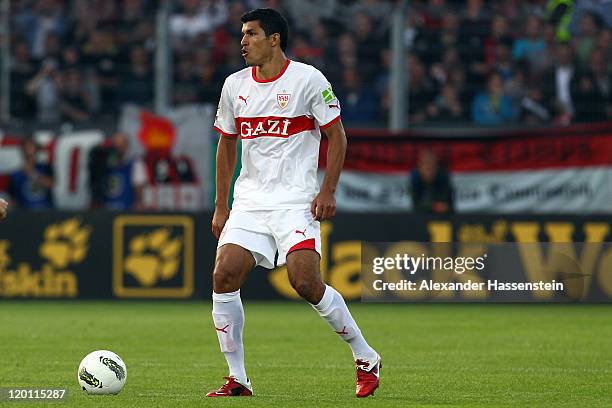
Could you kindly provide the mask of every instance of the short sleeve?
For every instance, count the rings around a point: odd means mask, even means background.
[[[331,85],[320,71],[315,70],[309,80],[307,93],[308,97],[308,105],[310,112],[314,117],[317,122],[323,130],[340,119],[340,104],[333,90]]]
[[[230,88],[228,79],[226,79],[222,89],[214,124],[214,127],[221,135],[231,137],[237,137],[237,132],[235,122],[234,112],[232,104],[232,99],[230,93]]]

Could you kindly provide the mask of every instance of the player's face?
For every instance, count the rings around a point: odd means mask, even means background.
[[[250,21],[243,24],[242,29],[243,36],[241,42],[241,50],[243,58],[248,66],[256,66],[261,65],[272,55],[271,38],[266,36],[258,21]]]

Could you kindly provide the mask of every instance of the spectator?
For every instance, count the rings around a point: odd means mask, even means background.
[[[22,208],[27,209],[39,210],[50,209],[53,207],[52,190],[54,183],[53,169],[49,165],[38,163],[38,145],[31,139],[25,139],[22,144],[22,157],[23,163],[21,169],[11,174],[9,184],[9,193],[17,205]]]
[[[442,25],[442,21],[443,15],[447,7],[446,0],[429,0],[425,6],[422,15],[423,22],[425,27],[431,31],[440,29]]]
[[[548,123],[551,118],[550,113],[543,103],[543,96],[541,91],[536,83],[534,83],[528,89],[526,96],[520,101],[519,112],[519,118],[522,123],[533,126],[536,125],[540,125]]]
[[[513,46],[512,55],[514,60],[526,60],[532,67],[535,66],[540,65],[540,59],[546,48],[546,45],[542,36],[542,30],[540,21],[538,17],[534,15],[530,15],[527,19],[523,30],[524,34],[515,41]]]
[[[555,53],[555,63],[553,67],[543,74],[542,79],[545,105],[549,111],[553,113],[557,122],[561,124],[569,124],[574,111],[571,90],[571,84],[575,71],[571,47],[569,43],[559,43],[556,48]]]
[[[475,124],[482,125],[499,125],[513,120],[513,108],[511,100],[504,92],[502,79],[499,74],[495,73],[490,75],[487,84],[487,90],[477,95],[473,101],[472,112],[472,117]]]
[[[485,62],[489,68],[494,65],[498,57],[499,50],[498,46],[501,44],[505,44],[512,49],[513,43],[509,30],[509,24],[507,18],[501,15],[497,15],[492,19],[491,34],[484,40],[484,52]]]
[[[115,113],[118,111],[117,104],[117,96],[119,89],[119,68],[118,63],[119,55],[119,51],[110,32],[101,30],[93,30],[82,48],[83,52],[83,62],[90,72],[95,76],[95,80],[99,91],[99,104],[100,110],[104,113]]]
[[[274,2],[267,1],[263,7],[269,7],[280,11],[282,15],[290,18],[289,25],[297,31],[303,32],[311,29],[316,23],[322,19],[334,19],[337,15],[336,4],[339,0],[302,0],[300,1],[272,1]]]
[[[354,37],[347,33],[344,33],[339,35],[332,47],[334,51],[332,54],[331,59],[325,62],[325,66],[329,68],[326,73],[330,83],[337,84],[341,83],[344,69],[349,67],[352,68],[356,68],[358,64],[358,58],[356,52],[356,43]]]
[[[606,98],[597,85],[595,78],[590,70],[577,74],[572,85],[572,100],[574,101],[575,115],[574,120],[577,122],[591,122],[602,121],[606,119]]]
[[[209,34],[218,26],[222,25],[226,21],[228,16],[226,1],[218,0],[209,0],[205,1],[197,0],[180,0],[181,11],[171,16],[170,21],[170,31],[175,44],[183,49],[187,48],[190,44],[190,42],[201,34]]]
[[[110,146],[106,145],[96,147],[91,151],[89,160],[90,186],[92,194],[92,208],[104,207],[108,209],[119,210],[140,209],[142,205],[142,192],[146,179],[146,170],[141,160],[128,158],[129,141],[126,135],[122,133],[116,133],[110,140]]]
[[[25,84],[35,75],[36,71],[35,63],[32,59],[26,42],[18,42],[15,46],[13,59],[11,60],[10,71],[10,76],[11,80],[10,87],[11,109],[11,115],[23,119],[33,118],[36,111],[36,105],[35,100],[32,95],[27,93]]]
[[[500,42],[496,44],[495,49],[495,57],[492,63],[490,68],[490,72],[495,72],[499,74],[502,78],[504,82],[510,81],[514,75],[514,65],[511,56],[511,46],[512,46],[510,41],[505,40]]]
[[[20,32],[25,33],[32,55],[37,59],[42,59],[48,55],[46,50],[47,40],[47,36],[51,34],[61,37],[65,34],[67,26],[65,17],[62,10],[62,3],[58,0],[37,0],[33,7],[24,7],[15,18],[16,24]]]
[[[373,28],[371,19],[366,14],[360,13],[355,16],[353,27],[356,44],[357,58],[360,62],[357,67],[364,84],[373,82],[375,76],[379,69],[379,52],[387,43],[382,35],[378,34]]]
[[[37,118],[41,123],[48,124],[58,123],[60,119],[59,99],[59,95],[61,83],[61,74],[58,70],[57,63],[52,60],[44,60],[39,71],[26,85],[26,92],[29,96],[34,98],[36,102]]]
[[[343,120],[357,124],[370,124],[378,119],[378,101],[374,91],[360,81],[359,75],[354,68],[346,68],[343,74],[343,81],[337,91],[339,99],[342,104],[342,114]]]
[[[292,44],[290,54],[295,60],[319,67],[322,65],[322,59],[321,61],[322,54],[321,50],[312,46],[309,40],[306,35],[299,33],[293,36]]]
[[[435,80],[438,86],[444,85],[449,79],[450,71],[462,64],[459,58],[459,54],[456,48],[448,48],[444,50],[442,57],[442,62],[431,64],[430,74],[431,78]]]
[[[609,64],[603,51],[597,49],[592,53],[589,65],[594,78],[595,84],[599,91],[604,97],[606,106],[607,116],[612,119],[612,72],[608,69]]]
[[[458,51],[461,45],[460,42],[460,22],[458,16],[452,11],[448,11],[444,13],[442,21],[442,26],[439,34],[439,38],[438,42],[442,50],[452,48]]]
[[[195,58],[195,71],[198,82],[198,90],[199,94],[198,99],[198,103],[208,103],[217,104],[224,78],[219,66],[213,62],[211,52],[209,49],[201,48],[196,51]]]
[[[148,54],[142,46],[136,45],[130,51],[130,63],[127,72],[124,73],[121,79],[119,89],[119,101],[123,103],[133,103],[142,106],[151,106],[153,98],[153,76]]]
[[[323,22],[319,22],[313,29],[311,41],[311,45],[313,49],[317,56],[313,61],[316,67],[323,70],[327,69],[325,64],[330,58],[330,52],[332,52],[332,47],[327,46],[329,45],[331,40],[329,35],[329,31],[327,27]]]
[[[425,68],[421,61],[416,56],[412,56],[409,60],[408,66],[409,72],[409,93],[408,97],[409,103],[409,124],[421,124],[426,120],[427,114],[427,107],[432,100],[434,95],[434,89],[429,79],[426,74]]]
[[[50,33],[46,36],[45,43],[45,59],[52,60],[58,64],[60,63],[61,59],[62,46],[59,38],[55,33]]]
[[[118,3],[121,8],[117,19],[114,23],[114,31],[117,43],[121,47],[128,47],[130,43],[135,40],[141,43],[145,43],[145,39],[138,35],[139,38],[134,39],[135,30],[136,31],[142,30],[142,23],[148,23],[151,19],[151,17],[145,8],[142,0],[124,0]]]
[[[176,106],[197,103],[199,96],[199,85],[197,76],[193,69],[194,64],[190,55],[179,57],[174,81],[173,92],[173,104]]]
[[[450,70],[448,79],[447,83],[454,85],[458,93],[460,101],[466,112],[471,105],[472,101],[475,93],[472,88],[466,86],[466,74],[464,70],[461,66],[457,66]]]
[[[239,44],[242,36],[241,27],[242,27],[241,16],[248,11],[242,2],[232,2],[229,7],[228,18],[226,22],[216,29],[213,35],[211,47],[212,47],[213,60],[218,63],[221,62],[226,61],[230,54],[230,50],[234,47],[235,44]]]
[[[385,110],[384,100],[387,93],[389,89],[391,58],[391,53],[388,48],[384,48],[380,50],[381,72],[378,76],[374,84],[374,89],[376,93],[377,97],[381,104],[381,111]]]
[[[541,75],[552,68],[554,64],[555,60],[555,56],[556,50],[558,44],[556,39],[555,28],[552,24],[546,24],[543,29],[543,40],[545,44],[545,48],[542,53],[540,57],[537,61],[535,65],[531,67],[534,73]]]
[[[361,13],[366,15],[371,19],[374,26],[380,28],[379,34],[383,34],[389,26],[389,17],[393,12],[393,3],[385,0],[363,0],[358,2],[355,2],[351,9],[352,16],[354,16]]]
[[[83,81],[82,74],[77,68],[70,68],[65,74],[63,78],[61,90],[59,96],[59,107],[61,114],[61,120],[69,122],[82,122],[90,119],[92,111],[92,102],[91,97],[87,93]]]
[[[578,33],[575,37],[575,44],[576,56],[579,64],[583,67],[587,66],[590,56],[597,44],[601,23],[598,16],[591,12],[585,12],[579,20],[579,28]]]
[[[438,158],[431,150],[427,149],[419,152],[416,168],[412,171],[411,176],[410,190],[412,195],[413,208],[415,212],[442,214],[454,212],[453,197],[453,190],[450,178],[448,172],[444,167],[440,165]]]
[[[429,120],[438,122],[439,123],[456,123],[465,120],[464,110],[459,98],[457,90],[454,85],[449,83],[443,86],[441,92],[428,107],[427,112]]]
[[[61,69],[65,70],[70,69],[79,69],[83,66],[80,54],[76,47],[70,46],[63,49],[60,63]]]
[[[66,42],[75,46],[82,52],[82,47],[88,40],[92,32],[94,32],[99,23],[99,16],[95,13],[92,12],[89,2],[82,1],[72,2],[71,13],[72,21],[65,38]]]
[[[482,0],[468,0],[465,12],[464,12],[460,26],[460,39],[461,49],[460,47],[461,58],[467,66],[467,78],[470,83],[474,82],[473,78],[480,78],[483,74],[485,70],[484,61],[484,46],[485,38],[488,37],[490,30],[490,19],[489,12],[485,8]]]
[[[612,2],[608,0],[580,0],[576,2],[575,9],[572,20],[572,27],[574,32],[582,16],[587,12],[592,13],[598,17],[608,29],[612,27]]]
[[[472,105],[476,91],[486,87],[487,76],[493,72],[502,74],[505,89],[522,121],[544,123],[546,115],[534,114],[532,102],[540,106],[558,123],[570,123],[575,110],[576,98],[586,96],[588,77],[580,93],[577,78],[591,72],[596,87],[610,107],[608,56],[612,55],[611,0],[508,0],[482,1],[419,0],[410,3],[404,38],[415,78],[410,78],[410,123],[416,125],[446,117],[447,96],[456,93],[464,118]],[[65,96],[65,85],[76,78],[70,71],[76,68],[88,99],[85,108],[88,118],[118,115],[121,103],[132,103],[147,107],[152,106],[154,77],[152,58],[156,45],[155,11],[159,2],[148,0],[103,1],[21,0],[11,4],[12,39],[11,80],[11,112],[18,120],[36,117],[47,125],[56,125],[62,120],[76,121],[60,111],[60,99]],[[177,103],[207,102],[216,104],[223,77],[245,66],[239,47],[242,24],[239,19],[248,8],[269,7],[284,9],[287,19],[296,18],[293,39],[289,44],[292,56],[324,69],[329,80],[340,88],[347,68],[358,70],[360,87],[373,88],[384,112],[388,111],[389,97],[387,89],[390,67],[388,29],[393,3],[386,0],[316,0],[284,2],[280,0],[178,0],[171,3],[171,40],[176,57],[170,71],[174,76],[176,88],[170,90]],[[571,63],[560,66],[558,38],[567,38]],[[591,69],[591,56],[603,52],[605,68]],[[375,126],[382,125],[386,117],[377,113]],[[566,25],[570,15],[572,19],[571,33]],[[537,84],[537,89],[528,88],[526,84]],[[457,115],[448,117],[455,124]],[[440,107],[442,114],[433,112]]]
[[[504,84],[504,92],[510,99],[514,108],[518,110],[528,91],[527,87],[530,77],[529,70],[525,64],[518,64],[513,71],[512,77],[507,80]],[[537,84],[531,85],[537,87]]]
[[[597,49],[601,51],[606,55],[612,55],[612,29],[608,28],[609,29],[601,30],[598,41],[597,45]]]
[[[561,42],[566,42],[571,40],[571,35],[569,28],[571,22],[574,5],[574,0],[548,0],[547,6],[546,8],[548,21],[555,26],[555,32],[557,40]]]
[[[155,34],[155,26],[152,20],[143,20],[138,23],[134,31],[131,43],[136,44],[141,44],[146,51],[150,54],[154,53],[156,45]]]

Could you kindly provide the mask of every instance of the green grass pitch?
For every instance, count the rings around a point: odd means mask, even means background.
[[[69,388],[68,402],[51,405],[77,407],[234,407],[356,407],[360,406],[403,407],[409,406],[606,407],[612,406],[612,310],[609,305],[549,305],[349,304],[368,341],[383,355],[381,386],[374,396],[361,401],[354,397],[355,371],[349,349],[306,303],[264,303],[247,300],[245,337],[247,369],[253,383],[256,396],[252,398],[206,399],[205,392],[221,385],[226,368],[211,321],[211,304],[204,302],[20,302],[0,301],[0,387]],[[75,375],[81,358],[94,349],[109,349],[119,354],[128,366],[128,383],[118,396],[88,396],[79,389]],[[6,406],[51,406],[40,403],[5,403]]]

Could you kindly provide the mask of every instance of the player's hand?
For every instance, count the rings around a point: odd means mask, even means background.
[[[315,220],[320,221],[330,219],[335,216],[336,210],[336,202],[334,194],[330,191],[322,190],[317,195],[311,204],[311,212]]]
[[[6,217],[8,210],[8,203],[6,200],[2,199],[0,199],[0,220],[4,219]]]
[[[212,232],[216,239],[218,240],[223,229],[229,217],[230,210],[226,207],[216,207],[213,215],[212,224]]]

